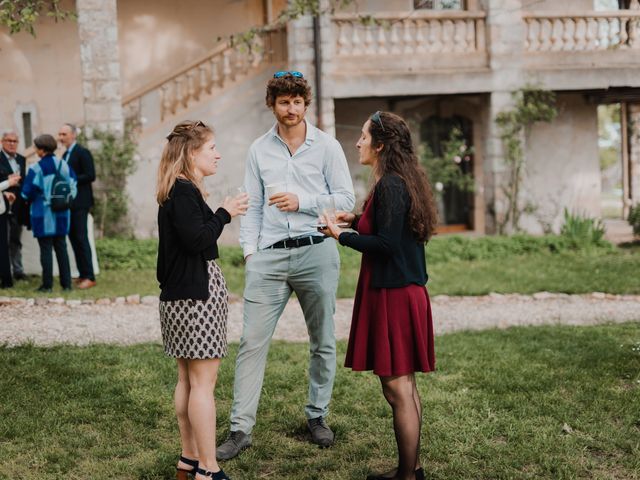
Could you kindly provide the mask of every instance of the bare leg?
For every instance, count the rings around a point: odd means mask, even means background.
[[[414,396],[414,374],[400,376],[388,377],[380,377],[385,398],[392,408],[394,429],[398,450],[398,469],[393,479],[398,480],[415,480],[415,469],[418,462],[419,453],[420,419]]]
[[[216,414],[214,392],[220,362],[220,358],[201,360],[188,360],[188,374],[190,386],[190,392],[188,406],[188,417],[199,454],[200,468],[212,471],[220,470],[216,458]]]
[[[188,411],[190,388],[188,366],[188,360],[177,358],[178,374],[178,380],[175,388],[174,399],[176,413],[181,440],[182,451],[181,455],[189,459],[198,460],[198,451],[197,446],[189,420]],[[178,462],[178,468],[190,470],[191,466],[182,462]]]

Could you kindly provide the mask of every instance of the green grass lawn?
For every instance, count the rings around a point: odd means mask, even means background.
[[[640,294],[640,243],[621,248],[609,245],[599,248],[567,248],[562,236],[532,237],[528,236],[467,238],[451,236],[432,239],[427,247],[426,254],[430,279],[428,285],[431,295],[480,295],[492,292],[507,293],[530,293],[541,291],[572,293],[585,293],[596,291],[618,294]],[[94,298],[124,296],[135,293],[142,295],[159,295],[159,288],[155,276],[156,240],[123,240],[105,239],[98,242],[98,249],[102,267],[97,287],[83,291],[62,292],[60,286],[55,284],[53,293],[45,296],[61,296],[67,298]],[[244,266],[241,249],[233,246],[223,246],[220,250],[220,263],[231,292],[241,296],[244,284]],[[361,255],[353,250],[340,246],[341,270],[338,297],[347,298],[354,296],[360,265]],[[0,291],[0,295],[15,296],[44,296],[34,292],[40,283],[40,277],[34,276],[26,282],[17,282],[14,288]]]
[[[424,404],[423,462],[429,479],[640,479],[640,322],[593,327],[533,327],[447,335],[436,338],[438,372],[418,377]],[[27,346],[0,350],[0,478],[15,479],[171,479],[179,445],[171,398],[175,375],[174,361],[165,357],[157,344],[126,347],[107,346],[38,348]],[[338,368],[330,419],[338,440],[332,449],[319,450],[307,442],[303,414],[306,391],[307,346],[300,344],[275,343],[271,350],[252,448],[223,466],[232,478],[246,480],[264,478],[295,480],[364,479],[368,472],[392,467],[395,454],[390,411],[382,397],[376,376]],[[232,346],[230,356],[223,362],[217,389],[219,434],[226,437],[232,390],[233,367],[237,345]],[[339,362],[344,358],[345,343],[339,345]]]

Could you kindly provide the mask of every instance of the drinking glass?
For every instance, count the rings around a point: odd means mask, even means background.
[[[319,195],[317,198],[317,205],[319,214],[328,218],[331,222],[335,223],[336,219],[336,210],[334,197],[331,195]]]

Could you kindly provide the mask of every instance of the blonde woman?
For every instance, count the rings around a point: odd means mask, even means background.
[[[222,273],[215,260],[218,256],[217,241],[225,226],[235,216],[244,214],[248,207],[248,195],[241,194],[233,198],[226,197],[221,207],[214,213],[205,202],[207,195],[203,185],[204,177],[214,175],[221,157],[217,149],[213,130],[202,122],[185,121],[178,124],[168,136],[159,167],[157,188],[159,241],[157,276],[161,288],[160,303],[160,322],[165,353],[177,359],[178,379],[175,391],[175,407],[181,439],[182,451],[177,467],[177,480],[186,480],[189,473],[199,480],[220,480],[229,479],[216,462],[215,401],[213,395],[220,361],[227,353],[227,332],[228,292]]]

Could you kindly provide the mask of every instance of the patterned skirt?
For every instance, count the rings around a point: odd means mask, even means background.
[[[188,359],[208,359],[225,357],[227,353],[228,290],[221,269],[213,259],[207,262],[209,281],[209,298],[205,300],[196,300],[192,299],[171,301],[161,301],[159,306],[161,330],[165,353],[172,357]]]

